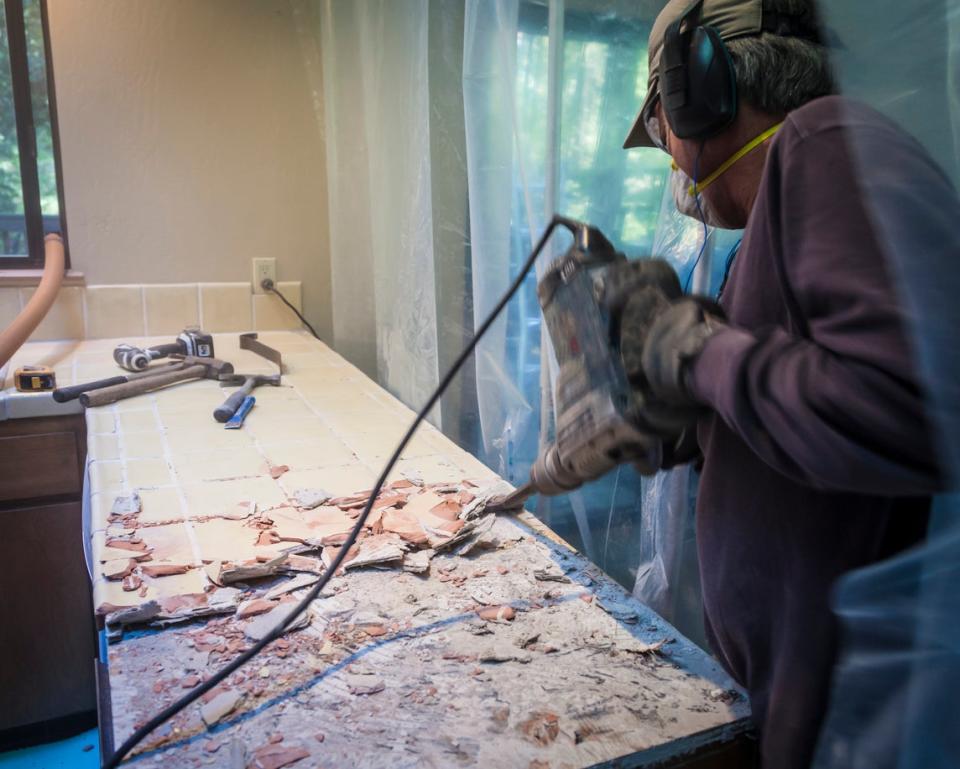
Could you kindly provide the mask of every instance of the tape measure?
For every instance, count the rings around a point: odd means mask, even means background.
[[[56,381],[54,369],[46,366],[25,365],[16,369],[14,375],[14,382],[17,390],[23,392],[33,392],[50,391],[56,389]]]

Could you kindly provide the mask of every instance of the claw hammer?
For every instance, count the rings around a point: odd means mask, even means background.
[[[235,415],[255,387],[266,384],[273,386],[280,386],[283,369],[282,358],[280,352],[264,344],[258,340],[256,331],[239,335],[239,349],[251,351],[262,357],[275,363],[278,367],[278,373],[273,375],[236,374],[219,377],[221,386],[228,386],[242,383],[242,387],[231,395],[219,406],[215,409],[213,416],[217,422],[226,423]]]
[[[215,379],[233,373],[233,364],[216,358],[184,356],[181,360],[183,367],[176,370],[140,378],[121,384],[105,387],[81,394],[78,399],[85,408],[110,404],[122,399],[146,393],[155,389],[188,380],[207,378]]]

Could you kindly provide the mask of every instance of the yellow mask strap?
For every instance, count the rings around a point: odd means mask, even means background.
[[[782,126],[782,122],[771,127],[749,142],[720,165],[717,169],[701,182],[689,186],[688,191],[691,196],[695,196],[699,194],[737,162],[777,133]],[[677,166],[673,163],[672,167],[675,171]]]

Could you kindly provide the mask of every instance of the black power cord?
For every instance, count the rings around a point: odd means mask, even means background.
[[[401,440],[380,474],[361,514],[327,570],[323,572],[318,581],[286,618],[280,622],[262,639],[225,666],[215,674],[159,713],[138,729],[118,748],[104,765],[104,769],[116,769],[127,754],[152,731],[219,684],[255,656],[270,643],[281,636],[286,628],[294,622],[317,597],[342,564],[358,536],[386,479],[418,427],[435,405],[475,348],[477,344],[518,289],[557,226],[565,226],[574,233],[584,225],[561,216],[554,216],[512,283],[446,373]]]
[[[285,305],[296,314],[299,319],[309,330],[316,339],[322,341],[314,328],[304,316],[276,287],[273,280],[266,278],[261,281],[261,287],[265,290],[278,296]]]

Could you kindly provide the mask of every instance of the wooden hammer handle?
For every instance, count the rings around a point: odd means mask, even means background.
[[[120,400],[142,394],[155,389],[187,380],[206,377],[208,366],[198,364],[179,370],[154,376],[139,378],[125,383],[103,388],[82,394],[79,399],[83,407],[92,407],[110,404]]]

